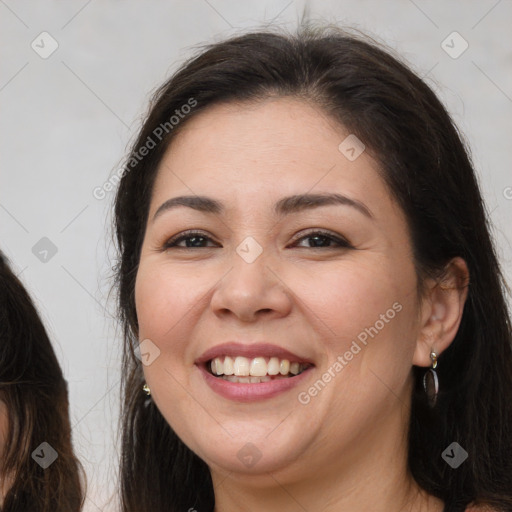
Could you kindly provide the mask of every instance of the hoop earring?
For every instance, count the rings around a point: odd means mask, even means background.
[[[146,384],[148,383],[145,383],[142,388],[143,390],[146,394],[146,395],[150,396],[151,395],[151,391],[148,385]]]
[[[437,397],[439,389],[439,383],[437,373],[435,370],[437,366],[437,355],[435,351],[431,350],[430,356],[432,363],[432,367],[425,372],[423,379],[423,384],[427,397],[428,404],[432,408],[436,405]]]

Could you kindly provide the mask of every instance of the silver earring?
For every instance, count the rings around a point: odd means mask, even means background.
[[[148,385],[145,383],[142,388],[145,393],[149,396],[151,395],[151,391]]]
[[[432,408],[435,406],[439,389],[439,383],[437,373],[435,370],[437,366],[437,355],[435,351],[431,350],[430,356],[432,363],[432,367],[424,373],[423,382],[424,389],[426,393],[428,402],[430,407]]]

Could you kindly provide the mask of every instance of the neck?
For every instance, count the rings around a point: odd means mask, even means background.
[[[215,491],[215,512],[255,511],[264,510],[268,512],[289,512],[317,510],[324,512],[365,512],[369,510],[373,512],[442,512],[444,507],[442,501],[428,494],[419,487],[407,470],[407,436],[396,434],[406,432],[409,419],[397,399],[396,410],[392,412],[373,431],[363,432],[340,453],[323,456],[317,460],[313,454],[310,458],[304,454],[294,466],[272,472],[244,475],[212,470],[212,479]]]
[[[266,478],[261,478],[257,487],[244,487],[237,481],[227,478],[215,488],[215,512],[256,511],[263,510],[270,512],[290,512],[318,510],[324,512],[366,512],[370,510],[374,512],[442,512],[444,507],[442,502],[418,487],[412,479],[404,480],[400,484],[390,485],[386,490],[372,482],[362,491],[360,483],[351,487],[350,482],[343,482],[339,479],[334,482],[311,480],[302,484],[283,484],[270,472]]]

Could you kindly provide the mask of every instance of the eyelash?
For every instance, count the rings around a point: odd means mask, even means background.
[[[348,241],[341,237],[333,235],[331,232],[317,229],[309,232],[294,240],[295,243],[308,238],[312,238],[317,235],[319,235],[338,244],[338,247],[332,247],[328,246],[324,247],[304,247],[307,249],[321,249],[350,248],[354,248]],[[209,247],[183,247],[176,245],[180,242],[195,237],[200,237],[208,240],[212,240],[210,237],[201,232],[192,230],[188,230],[172,237],[164,243],[163,250],[166,250],[171,248],[182,249],[204,249]]]

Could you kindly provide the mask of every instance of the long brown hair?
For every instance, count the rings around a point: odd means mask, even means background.
[[[415,383],[411,398],[408,469],[421,487],[450,505],[462,507],[472,502],[489,504],[503,510],[512,510],[512,356],[511,325],[505,297],[506,288],[490,235],[488,219],[470,157],[463,139],[441,102],[427,84],[387,49],[367,37],[332,27],[316,28],[304,25],[294,35],[265,30],[234,37],[202,49],[157,90],[144,124],[130,152],[116,198],[115,225],[119,255],[117,270],[118,302],[124,333],[121,486],[123,512],[175,512],[192,507],[200,512],[213,511],[214,495],[208,466],[184,445],[141,389],[144,380],[140,361],[132,354],[138,331],[134,287],[156,171],[173,137],[193,118],[216,103],[259,100],[272,96],[293,96],[318,105],[330,116],[365,143],[367,151],[379,162],[381,175],[405,213],[414,250],[420,298],[425,276],[439,277],[446,262],[459,255],[468,265],[470,276],[469,291],[458,333],[449,348],[439,358],[440,391],[435,409],[429,409],[422,387],[424,368],[412,367]],[[151,149],[147,140],[192,98],[198,103],[175,127],[168,129]],[[453,470],[440,455],[455,440],[469,453],[470,461]]]
[[[45,328],[31,299],[21,282],[12,271],[0,252],[0,399],[5,402],[7,410],[8,430],[5,449],[0,465],[0,481],[8,480],[10,488],[5,497],[1,512],[78,512],[83,508],[85,479],[80,463],[73,452],[72,447],[67,385]]]

